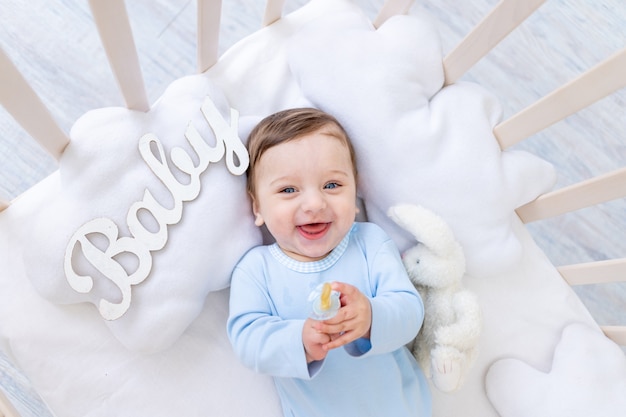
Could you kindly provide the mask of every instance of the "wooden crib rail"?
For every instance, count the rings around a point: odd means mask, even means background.
[[[220,26],[221,8],[222,2],[213,0],[198,0],[197,5],[197,69],[198,73],[204,72],[216,63],[218,59],[219,33]]]
[[[58,160],[69,141],[68,137],[59,126],[41,100],[1,48],[0,49],[0,102],[18,123],[49,153]]]
[[[124,0],[89,0],[89,4],[110,65],[128,108],[141,111],[149,111],[150,105],[146,93],[138,56]]]
[[[411,6],[414,2],[414,0],[386,0],[373,22],[374,27],[378,28],[389,18],[398,14],[406,14]],[[264,27],[269,25],[281,18],[285,0],[267,0],[262,23]]]
[[[619,345],[626,346],[626,326],[601,326],[601,330],[603,331],[605,335]]]
[[[582,109],[592,104],[598,100],[626,86],[626,48],[624,48],[607,59],[581,75],[577,78],[561,87],[495,127],[494,133],[499,142],[502,150],[516,143]]]
[[[281,18],[285,0],[267,0],[262,23],[264,27],[273,23]]]
[[[565,280],[571,285],[579,285],[596,284],[618,282],[626,282],[626,258],[577,264],[558,267],[558,270]]]
[[[620,259],[616,259],[584,263],[568,265],[557,268],[560,274],[569,285],[575,286],[580,285],[601,284],[622,282],[626,282],[626,257]],[[605,325],[599,326],[606,336],[621,346],[626,346],[626,325],[611,326]]]
[[[20,415],[8,399],[2,390],[0,390],[0,417],[20,417]]]
[[[527,223],[559,215],[619,198],[626,197],[626,167],[609,173],[542,195],[535,200],[517,209],[517,213],[524,223]]]
[[[0,212],[1,212],[5,209],[11,204],[10,200],[1,189],[0,191]]]
[[[513,30],[546,1],[544,0],[501,0],[487,16],[444,58],[445,84],[452,84],[492,49]]]
[[[386,0],[375,19],[373,21],[373,26],[376,28],[380,27],[386,20],[395,15],[402,14],[406,14],[411,6],[414,2],[414,0]]]

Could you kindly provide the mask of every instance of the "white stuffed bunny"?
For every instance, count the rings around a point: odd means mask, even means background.
[[[465,271],[465,259],[462,248],[455,239],[451,230],[443,219],[421,206],[409,205],[397,205],[389,209],[388,214],[393,221],[413,235],[417,241],[416,245],[403,253],[402,257],[409,276],[422,297],[425,308],[425,317],[423,327],[413,343],[412,351],[427,377],[431,378],[435,387],[444,392],[454,391],[460,387],[468,370],[475,359],[478,340],[482,326],[481,314],[477,299],[474,294],[463,288],[462,281]]]

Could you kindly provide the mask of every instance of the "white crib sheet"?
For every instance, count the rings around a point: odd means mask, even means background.
[[[449,395],[433,390],[435,415],[506,416],[588,416],[601,409],[606,416],[623,415],[626,406],[619,390],[626,385],[626,367],[622,351],[604,337],[590,315],[530,237],[512,210],[549,188],[554,174],[545,162],[522,152],[500,152],[490,131],[500,116],[498,103],[490,94],[471,84],[458,84],[441,90],[443,77],[437,36],[432,26],[422,18],[394,18],[376,32],[357,8],[347,1],[315,0],[306,7],[238,43],[207,73],[175,83],[154,109],[167,108],[170,116],[179,116],[167,97],[185,101],[188,85],[205,85],[207,79],[224,93],[226,102],[241,113],[240,133],[244,136],[255,120],[283,108],[314,104],[335,114],[351,133],[359,158],[362,183],[360,190],[370,218],[385,227],[403,250],[413,243],[383,215],[395,203],[421,203],[447,219],[464,248],[468,259],[467,287],[478,295],[485,317],[479,357],[462,389]],[[41,396],[59,416],[169,416],[174,415],[275,416],[280,414],[271,379],[244,368],[233,355],[225,333],[227,290],[216,291],[225,284],[205,285],[176,302],[193,304],[196,312],[176,321],[176,329],[160,340],[159,331],[168,331],[168,308],[163,298],[142,294],[140,283],[133,294],[140,307],[147,302],[164,306],[152,322],[148,313],[141,311],[150,331],[135,322],[118,333],[101,318],[92,304],[57,304],[40,296],[27,273],[37,270],[43,280],[50,260],[65,250],[66,241],[43,241],[38,225],[49,225],[44,236],[54,236],[62,208],[74,203],[57,200],[67,194],[64,173],[84,159],[80,156],[61,160],[61,170],[27,192],[0,215],[0,345],[26,373]],[[125,117],[132,126],[127,132],[135,142],[145,132],[144,116],[122,109],[100,109],[79,120],[80,131]],[[165,252],[175,245],[202,260],[206,258],[201,239],[185,239],[184,226],[174,225]],[[210,229],[226,240],[238,238],[226,224],[211,223],[194,210],[184,213],[186,222]],[[193,272],[193,280],[224,282],[225,273],[213,278],[211,263],[203,270],[201,261]],[[134,202],[124,199],[94,214],[80,210],[82,217],[111,215]],[[605,359],[603,367],[590,360],[580,363],[580,345]],[[96,155],[103,171],[120,155],[110,151]],[[183,124],[173,133],[161,125],[157,136],[182,138]],[[206,181],[200,193],[224,192],[215,181]],[[143,180],[143,173],[127,178],[123,184]],[[548,388],[566,395],[542,396]],[[241,254],[242,248],[231,248],[229,255]],[[572,368],[581,378],[570,381]],[[73,234],[73,230],[59,230],[60,236]]]

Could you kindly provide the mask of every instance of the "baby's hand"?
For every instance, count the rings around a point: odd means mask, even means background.
[[[355,287],[349,284],[338,282],[333,282],[332,289],[341,293],[340,301],[341,307],[337,314],[331,319],[325,321],[314,323],[315,329],[319,332],[329,335],[331,340],[323,345],[323,349],[327,351],[347,344],[362,337],[369,338],[372,318],[371,305],[368,298]]]
[[[316,330],[315,326],[317,321],[310,318],[305,321],[302,333],[302,341],[305,351],[307,363],[324,359],[328,351],[322,347],[332,339],[329,335]]]

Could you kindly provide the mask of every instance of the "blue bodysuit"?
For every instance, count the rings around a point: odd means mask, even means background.
[[[273,376],[285,416],[371,416],[376,417],[431,416],[431,401],[428,386],[422,371],[405,345],[414,338],[421,326],[424,312],[422,300],[407,276],[394,242],[376,225],[369,223],[355,223],[351,230],[337,247],[323,260],[312,262],[300,262],[286,256],[276,244],[254,248],[243,257],[233,272],[230,299],[230,312],[227,327],[229,337],[236,353],[245,365],[259,372]],[[370,299],[372,311],[371,339],[359,339],[343,347],[329,351],[325,359],[307,364],[302,339],[303,324],[310,313],[309,295],[322,282],[342,281],[355,286]]]

